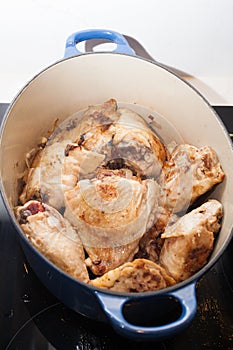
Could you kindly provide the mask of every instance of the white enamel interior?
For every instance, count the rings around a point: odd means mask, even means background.
[[[223,224],[212,258],[214,258],[229,239],[232,230],[233,206],[232,192],[233,186],[233,155],[231,143],[223,126],[213,111],[200,95],[180,79],[163,68],[155,64],[136,57],[109,53],[97,53],[71,58],[57,63],[47,69],[33,79],[21,92],[13,102],[9,110],[6,122],[2,132],[1,143],[1,176],[4,196],[8,203],[9,207],[13,207],[17,202],[17,177],[23,171],[25,154],[36,146],[42,136],[46,136],[57,118],[61,121],[80,110],[85,108],[89,105],[101,103],[110,98],[116,98],[120,103],[132,105],[136,110],[141,107],[152,112],[157,112],[175,126],[182,136],[184,141],[197,146],[208,145],[214,148],[218,155],[224,170],[227,175],[224,183],[217,187],[212,197],[218,198],[223,203],[225,212]]]

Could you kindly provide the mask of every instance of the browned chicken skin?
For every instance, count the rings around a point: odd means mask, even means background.
[[[119,266],[128,261],[132,261],[134,256],[139,248],[139,239],[132,242],[118,247],[102,248],[89,247],[87,246],[85,247],[87,254],[88,252],[88,257],[85,261],[86,265],[91,270],[93,274],[98,276],[103,274]]]
[[[220,227],[220,221],[223,214],[222,204],[216,200],[209,200],[209,201],[180,218],[175,224],[167,228],[161,237],[165,240],[159,257],[160,263],[166,270],[177,282],[182,281],[193,275],[197,271],[204,266],[213,249],[214,238]]]
[[[215,236],[220,229],[220,222],[223,212],[221,203],[215,200],[210,200],[188,214],[183,215],[197,199],[223,180],[225,176],[216,153],[211,147],[205,146],[198,148],[190,144],[177,145],[173,150],[165,145],[152,131],[143,118],[128,108],[118,107],[116,99],[111,99],[100,105],[94,105],[60,125],[38,151],[32,162],[24,179],[25,185],[19,199],[22,206],[16,208],[16,216],[25,234],[35,247],[52,262],[71,276],[94,286],[120,292],[143,292],[162,289],[184,280],[193,275],[206,263],[213,249]]]
[[[166,272],[162,267],[149,260],[143,259],[136,259],[132,262],[129,262],[122,265],[114,270],[110,271],[104,275],[100,277],[90,281],[90,284],[96,287],[103,288],[114,291],[121,292],[143,292],[159,290],[175,284],[175,280],[170,276]]]
[[[65,192],[66,207],[65,216],[79,232],[85,249],[89,256],[86,261],[92,272],[98,275],[118,266],[126,261],[131,260],[138,249],[138,243],[141,236],[152,226],[156,215],[159,192],[157,183],[151,179],[141,180],[134,176],[129,169],[113,170],[102,169],[97,172],[96,177],[90,180],[81,180],[72,190]]]
[[[78,235],[68,221],[61,216],[57,211],[57,210],[45,204],[42,204],[37,201],[29,201],[23,206],[16,207],[16,215],[23,231],[32,244],[49,260],[71,276],[84,282],[88,282],[89,278],[87,270],[84,261],[84,250]]]
[[[211,189],[215,185],[223,181],[225,174],[222,169],[215,151],[211,148],[206,146],[199,148],[187,144],[179,145],[173,150],[169,159],[164,164],[159,181],[162,188],[161,206],[175,213],[186,210],[197,198]]]

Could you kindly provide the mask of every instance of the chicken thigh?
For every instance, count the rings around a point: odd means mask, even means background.
[[[164,240],[159,259],[160,263],[166,270],[177,282],[182,281],[193,275],[197,271],[204,266],[213,249],[214,240],[215,236],[220,229],[220,223],[223,213],[222,204],[218,201],[213,199],[208,201],[189,213],[181,217],[176,223],[171,226],[166,228],[164,232],[161,236]]]
[[[28,173],[26,176],[25,181],[26,183],[20,196],[20,202],[23,204],[32,199],[40,200],[53,207],[59,210],[64,206],[64,197],[63,193],[66,189],[65,185],[61,183],[61,172],[63,161],[65,157],[65,147],[70,141],[66,140],[62,142],[55,142],[46,146],[38,152],[32,163]]]
[[[199,148],[187,144],[182,145],[178,145],[171,154],[170,158],[165,162],[162,171],[159,181],[162,188],[162,194],[160,204],[163,208],[175,213],[184,211],[199,197],[211,189],[215,185],[223,181],[225,174],[222,169],[216,153],[211,147],[206,146]]]
[[[16,217],[19,222],[21,227],[29,241],[49,260],[68,274],[75,278],[84,282],[89,282],[89,277],[84,260],[84,252],[83,247],[78,235],[67,220],[63,218],[57,210],[47,205],[34,200],[28,202],[23,206],[16,207]]]
[[[112,151],[112,158],[121,158],[133,165],[141,176],[157,178],[160,175],[163,164],[166,159],[166,152],[165,147],[161,141],[152,131],[148,126],[142,117],[133,111],[126,108],[119,108],[118,112],[120,116],[118,122],[114,124],[115,130],[112,141],[113,146]]]
[[[110,99],[102,104],[93,105],[72,115],[59,124],[57,119],[48,138],[44,137],[35,155],[34,149],[28,154],[34,156],[31,162],[26,156],[27,173],[23,180],[23,189],[19,197],[21,205],[15,209],[16,218],[27,238],[45,257],[69,275],[93,286],[120,292],[139,292],[154,291],[171,286],[190,277],[206,263],[213,249],[215,236],[220,229],[223,213],[222,204],[215,200],[210,200],[185,215],[185,213],[198,198],[223,181],[225,174],[221,167],[217,154],[211,147],[205,146],[199,148],[188,144],[176,145],[175,141],[166,146],[140,115],[130,109],[118,105],[116,99]]]
[[[149,260],[143,259],[135,259],[134,261],[128,262],[113,270],[108,272],[102,276],[90,281],[90,284],[96,287],[103,288],[113,291],[122,292],[141,292],[154,291],[165,288],[174,284],[175,284],[175,280],[167,274],[164,268],[153,262]]]
[[[106,254],[113,257],[108,260],[106,269],[111,269],[128,260],[128,256],[135,251],[138,243],[138,239],[152,226],[156,216],[159,189],[157,183],[151,179],[142,180],[133,175],[129,169],[114,170],[104,169],[99,169],[95,178],[82,180],[71,190],[65,192],[65,205],[66,203],[65,217],[69,220],[79,233],[84,246],[91,260],[94,255],[95,257],[91,265],[89,264],[94,273],[105,270],[103,265],[106,261]],[[98,264],[94,263],[97,259]]]

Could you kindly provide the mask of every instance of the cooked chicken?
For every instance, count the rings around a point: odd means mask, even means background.
[[[87,132],[82,134],[77,142],[83,146],[86,150],[90,150],[96,152],[100,154],[104,154],[107,159],[110,159],[112,150],[112,140],[114,132],[114,125],[110,125],[106,125],[93,127],[92,129]]]
[[[73,277],[84,282],[88,282],[89,277],[84,260],[85,257],[83,247],[77,234],[68,221],[61,216],[57,210],[47,205],[34,200],[28,202],[23,206],[16,207],[16,215],[21,227],[28,239],[44,256],[58,267]]]
[[[141,116],[127,108],[118,108],[115,100],[111,100],[106,102],[103,106],[92,106],[94,111],[88,110],[84,119],[81,123],[81,128],[80,139],[76,141],[86,149],[105,154],[108,160],[117,159],[122,159],[135,167],[140,175],[157,177],[160,174],[162,166],[166,158],[166,153],[165,148],[161,141],[153,133]]]
[[[78,145],[84,147],[85,150],[88,150],[102,154],[109,155],[111,154],[112,140],[112,136],[114,133],[114,129],[113,125],[119,118],[119,114],[117,110],[117,105],[116,100],[111,99],[100,105],[92,105],[83,112],[77,114],[64,121],[51,136],[48,143],[63,142],[66,140],[71,140],[70,142]]]
[[[79,181],[84,178],[92,178],[98,168],[105,159],[105,155],[90,151],[86,150],[81,146],[75,143],[66,145],[65,154],[66,156],[63,163],[61,171],[61,180],[62,184],[66,190],[70,190],[74,188]]]
[[[65,200],[66,208],[65,215],[73,225],[79,229],[83,242],[95,247],[101,247],[118,246],[130,242],[142,236],[153,223],[156,215],[158,198],[159,194],[158,190],[158,186],[155,181],[151,179],[141,180],[132,175],[131,171],[101,169],[97,174],[96,178],[84,180],[80,180],[76,186],[71,190],[65,192]]]
[[[182,281],[193,275],[196,272],[205,264],[213,249],[214,238],[216,234],[220,229],[220,220],[223,214],[222,204],[216,200],[210,200],[197,208],[183,216],[174,224],[166,229],[161,237],[165,240],[160,255],[160,263],[177,282]]]
[[[49,143],[62,142],[65,140],[71,140],[71,142],[79,142],[79,146],[84,142],[85,138],[89,139],[88,138],[95,134],[96,129],[101,128],[103,130],[109,128],[114,121],[118,120],[119,116],[117,112],[117,103],[115,99],[110,99],[102,104],[89,106],[85,111],[81,111],[71,116],[58,126],[56,128],[50,138]]]
[[[164,232],[165,228],[172,225],[173,224],[178,220],[178,216],[175,214],[174,214],[166,208],[159,206],[158,209],[157,217],[155,223],[155,227],[158,233],[160,233]],[[160,194],[161,192],[161,187],[160,189]]]
[[[217,156],[215,152],[212,148],[205,146],[198,149],[197,147],[186,144],[184,145],[178,145],[174,150],[170,158],[165,163],[162,170],[162,173],[159,180],[162,190],[163,195],[160,202],[160,205],[172,212],[182,212],[200,196],[210,190],[215,185],[223,181],[225,174],[222,169]]]
[[[61,269],[73,277],[97,287],[123,292],[137,292],[152,291],[168,287],[191,276],[205,264],[213,248],[215,234],[219,231],[222,214],[222,206],[217,200],[211,200],[187,214],[179,218],[194,201],[224,179],[225,175],[214,150],[207,146],[199,148],[186,144],[178,146],[173,142],[165,146],[141,116],[130,109],[118,106],[115,99],[110,99],[102,104],[89,106],[85,111],[76,112],[58,126],[56,121],[48,139],[44,139],[32,162],[27,159],[28,174],[24,177],[25,185],[19,198],[22,205],[16,208],[16,216],[26,236],[39,251]],[[90,281],[93,276],[102,276]]]
[[[93,274],[98,275],[102,275],[107,272],[119,266],[128,261],[132,261],[134,256],[138,250],[139,246],[139,238],[133,242],[116,247],[98,248],[85,246],[87,252],[89,257],[85,260],[86,265],[90,268]]]
[[[96,287],[103,288],[114,291],[121,292],[143,292],[159,290],[175,284],[175,280],[166,273],[165,269],[164,269],[150,260],[142,259],[136,259],[132,262],[128,262],[113,270],[108,272],[100,277],[90,281],[90,284]]]
[[[72,149],[74,140],[78,140],[78,144],[74,145],[80,146],[84,137],[83,134],[85,130],[86,134],[90,130],[94,131],[98,130],[98,126],[107,123],[113,122],[116,118],[115,114],[117,105],[115,100],[112,99],[106,102],[102,105],[89,107],[83,114],[82,121],[78,124],[78,120],[66,122],[56,128],[50,137],[47,143],[43,149],[40,149],[33,161],[25,180],[26,185],[24,186],[23,191],[20,196],[20,202],[23,204],[32,199],[39,199],[59,210],[64,206],[64,197],[63,192],[68,189],[65,184],[69,182],[64,179],[63,184],[61,184],[61,168],[64,161],[66,150]],[[85,166],[89,163],[89,167],[92,162],[99,164],[97,160],[98,156],[101,162],[105,157],[94,152],[88,153],[86,151]],[[77,160],[68,158],[72,160],[77,162]]]
[[[115,125],[115,132],[112,141],[113,147],[111,157],[114,158],[122,158],[135,166],[135,169],[139,169],[140,174],[147,177],[149,176],[158,177],[161,172],[162,167],[166,157],[166,151],[164,146],[162,143],[149,128],[145,121],[137,113],[125,108],[119,108],[118,112],[120,116],[118,121]]]
[[[29,199],[38,199],[54,207],[59,210],[64,206],[64,191],[71,189],[65,185],[71,180],[71,176],[68,172],[68,179],[66,179],[66,168],[71,166],[72,170],[78,162],[83,164],[77,165],[82,167],[82,175],[87,175],[90,169],[92,171],[104,161],[106,162],[116,157],[125,159],[130,162],[130,166],[132,169],[132,163],[140,174],[148,176],[159,173],[166,156],[164,147],[158,138],[156,138],[141,117],[135,113],[127,109],[117,108],[117,103],[113,98],[101,105],[91,106],[79,117],[80,121],[70,121],[56,128],[43,149],[40,149],[33,161],[25,180],[26,183],[20,196],[20,200],[22,204],[26,203]],[[74,152],[69,152],[75,148],[82,148],[82,154],[77,150]],[[74,176],[76,180],[79,179],[80,169],[79,174]],[[66,164],[63,166],[64,160]],[[76,163],[72,166],[72,162]]]
[[[160,209],[162,208],[158,208],[158,211],[155,223],[143,236],[140,240],[139,245],[139,251],[136,253],[135,258],[145,258],[157,263],[159,261],[159,257],[164,240],[162,239],[161,238],[161,234],[165,229],[167,227],[172,225],[178,220],[178,216],[174,215],[176,214],[170,215],[165,215],[165,213]],[[166,222],[165,220],[166,217]]]
[[[56,142],[47,146],[43,149],[38,152],[33,162],[25,180],[26,183],[24,187],[23,191],[20,196],[20,201],[22,204],[26,203],[29,199],[36,199],[40,200],[57,209],[59,209],[64,206],[64,198],[63,191],[67,188],[61,184],[61,168],[65,155],[64,151],[66,146],[69,141],[67,140],[62,142]]]
[[[139,243],[139,249],[137,253],[135,254],[134,258],[142,258],[150,260],[156,263],[159,261],[159,257],[162,245],[163,242],[158,235],[158,231],[156,229],[154,225],[151,229],[146,232],[140,240]]]
[[[118,110],[117,101],[114,99],[109,99],[109,100],[103,103],[104,104],[95,105],[91,105],[83,114],[80,125],[80,134],[83,134],[93,130],[95,127],[102,126],[104,131],[104,127],[110,126],[113,123],[118,120],[119,116],[118,114]]]
[[[102,248],[121,248],[112,250],[112,254],[120,254],[123,258],[122,251],[123,247],[138,240],[153,224],[156,216],[159,189],[157,183],[151,179],[142,180],[133,175],[129,169],[114,170],[100,169],[97,173],[96,177],[90,180],[80,180],[76,186],[71,190],[65,192],[66,207],[65,216],[80,233],[80,237],[89,256],[98,255],[98,260],[104,263],[105,255],[106,251]],[[124,262],[119,258],[115,257],[110,261],[109,270],[115,265],[115,261]],[[135,245],[132,243],[132,251],[135,252]],[[93,270],[97,270],[95,264]],[[127,251],[126,255],[130,255]]]
[[[86,149],[89,150],[110,155],[111,153],[112,141],[111,143],[114,132],[114,122],[117,122],[119,118],[119,113],[118,113],[116,100],[112,99],[108,100],[102,105],[90,106],[84,114],[81,120],[80,127],[80,137],[76,141]]]

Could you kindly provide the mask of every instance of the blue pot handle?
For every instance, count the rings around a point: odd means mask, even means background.
[[[83,54],[83,52],[79,51],[76,46],[77,43],[84,41],[92,39],[104,39],[109,40],[113,42],[117,45],[116,49],[111,52],[118,53],[122,53],[130,55],[135,55],[135,54],[134,50],[130,47],[127,41],[124,37],[124,36],[115,31],[100,29],[89,29],[91,30],[86,30],[77,32],[70,35],[67,40],[66,43],[65,53],[64,58],[66,58]]]
[[[181,316],[175,321],[165,325],[149,327],[137,326],[130,323],[125,319],[123,311],[124,304],[130,301],[131,297],[124,297],[102,293],[102,292],[95,291],[97,297],[105,313],[116,332],[124,336],[139,340],[159,340],[174,335],[188,326],[196,314],[197,305],[196,298],[196,282],[175,291],[164,295],[168,298],[173,297],[180,303],[182,310]],[[142,302],[142,308],[143,306],[143,300]]]

